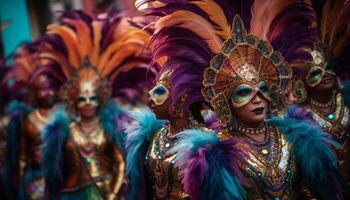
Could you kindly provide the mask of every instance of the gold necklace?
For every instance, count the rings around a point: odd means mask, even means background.
[[[39,110],[36,110],[35,113],[36,118],[41,122],[44,124],[48,123],[49,119],[48,117],[45,117],[40,114]]]
[[[328,102],[324,103],[319,102],[310,97],[309,101],[310,105],[315,106],[313,107],[324,108],[328,108],[332,106],[333,104],[334,106],[335,100],[335,93],[333,90],[332,94],[333,93],[331,98]]]
[[[250,128],[244,127],[240,125],[237,125],[233,127],[234,130],[239,132],[242,133],[253,135],[258,135],[266,132],[266,125],[265,123],[262,127],[258,128]]]

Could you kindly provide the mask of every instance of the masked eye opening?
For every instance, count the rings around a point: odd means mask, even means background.
[[[86,100],[86,98],[84,97],[79,97],[78,100],[78,102],[85,102]]]
[[[265,82],[261,82],[258,87],[260,89],[258,90],[264,93],[268,93],[269,91],[269,89],[266,83]]]
[[[92,96],[91,98],[90,96],[90,101],[97,101],[98,100],[97,96]]]
[[[153,94],[158,95],[163,95],[167,93],[167,89],[162,85],[157,86],[153,91]]]
[[[234,96],[238,96],[242,97],[250,95],[252,92],[253,91],[249,88],[239,88],[234,92]]]
[[[316,66],[311,68],[308,74],[307,81],[311,86],[313,85],[317,85],[322,79],[325,72],[324,69],[318,66]]]
[[[168,99],[170,91],[169,93],[169,91],[163,84],[159,84],[149,91],[149,94],[151,98],[156,105],[160,105],[162,104]]]

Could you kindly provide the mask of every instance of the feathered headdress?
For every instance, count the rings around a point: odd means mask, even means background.
[[[52,87],[58,88],[62,83],[62,79],[59,79],[60,75],[55,72],[45,70],[42,66],[37,57],[37,53],[39,46],[40,46],[38,42],[33,42],[22,46],[17,49],[11,67],[9,67],[1,82],[2,88],[6,91],[4,91],[10,100],[16,99],[25,100],[25,101],[29,100],[27,95],[30,87],[35,85],[35,81],[42,75],[44,75],[48,77],[47,81],[50,81],[51,88]]]
[[[261,41],[257,38],[246,33],[245,24],[249,27],[250,17],[250,11],[251,1],[214,1],[204,0],[182,1],[164,1],[159,1],[151,7],[152,13],[158,15],[159,17],[155,24],[155,34],[152,40],[155,44],[155,52],[152,59],[156,60],[164,56],[168,59],[164,65],[164,69],[171,68],[175,69],[171,79],[171,85],[173,92],[172,97],[173,103],[180,96],[190,91],[193,99],[189,99],[184,103],[185,107],[195,100],[193,98],[204,99],[211,103],[222,123],[226,125],[230,117],[228,99],[230,99],[229,92],[240,78],[252,81],[251,77],[244,77],[244,74],[256,75],[260,74],[260,78],[265,79],[270,85],[271,89],[276,87],[281,94],[288,89],[289,85],[288,80],[290,79],[288,66],[283,60],[282,56],[278,52],[273,52],[271,47],[267,42]],[[246,69],[243,76],[238,76],[241,70]],[[242,14],[244,17],[242,21],[236,14]],[[247,63],[248,68],[240,67]],[[204,71],[204,79],[202,75]],[[204,84],[204,89],[200,92],[203,87]]]
[[[172,105],[169,110],[172,112],[179,107],[187,111],[192,103],[204,100],[201,92],[203,78],[202,74],[213,56],[219,52],[223,41],[230,36],[231,30],[229,23],[233,18],[235,14],[240,13],[245,16],[245,21],[249,21],[250,17],[250,12],[240,12],[249,9],[251,1],[234,2],[230,1],[211,1],[207,0],[191,1],[176,1],[163,0],[159,1],[145,1],[151,5],[148,10],[150,15],[154,15],[158,17],[154,25],[155,32],[152,38],[152,44],[154,44],[154,51],[152,57],[153,62],[164,59],[165,61],[160,72],[157,77],[159,78],[163,73],[173,69],[174,71],[171,75],[169,82],[171,88],[170,96]]]
[[[333,68],[339,75],[343,75],[343,72],[347,72],[346,67],[350,60],[346,54],[349,47],[350,31],[350,2],[345,0],[336,1],[328,0],[320,2],[313,1],[313,3],[307,2],[295,1],[274,0],[276,6],[277,4],[279,9],[270,9],[272,8],[261,9],[266,2],[255,1],[252,11],[253,20],[250,26],[258,28],[259,24],[267,30],[260,34],[272,43],[274,48],[280,51],[288,62],[292,65],[294,76],[299,77],[304,76],[309,69],[313,66],[319,66],[323,68]],[[259,23],[259,19],[253,17],[261,15],[261,13],[266,13],[271,19],[267,24]],[[314,9],[319,7],[321,9]]]
[[[47,34],[42,38],[38,57],[42,62],[47,63],[47,70],[57,70],[62,71],[66,80],[71,79],[76,73],[80,73],[81,66],[85,65],[85,69],[88,62],[92,73],[83,73],[88,76],[95,76],[94,73],[97,73],[99,77],[107,79],[112,86],[112,94],[117,95],[120,88],[117,81],[119,76],[124,73],[136,68],[144,68],[145,63],[147,63],[150,56],[149,49],[149,44],[151,33],[136,26],[131,18],[127,18],[115,13],[108,13],[93,17],[88,15],[81,11],[73,11],[62,14],[59,24],[52,24],[48,26]],[[144,70],[144,78],[148,70]],[[81,75],[75,75],[82,78]]]

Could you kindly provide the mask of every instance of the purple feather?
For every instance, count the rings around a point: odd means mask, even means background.
[[[284,10],[279,13],[272,22],[267,35],[268,39],[276,50],[280,51],[284,57],[286,61],[292,64],[300,60],[311,60],[312,58],[310,54],[304,49],[308,48],[312,48],[315,41],[317,41],[319,37],[319,33],[316,27],[314,27],[316,20],[316,15],[313,9],[306,4],[301,2],[297,2],[290,5]]]
[[[317,123],[312,116],[312,114],[303,108],[296,105],[292,105],[288,107],[288,112],[287,110],[286,116],[289,117],[300,120],[306,121],[311,124],[316,125],[317,125]]]
[[[221,176],[220,171],[223,169],[227,170],[232,176],[237,178],[240,184],[245,184],[244,176],[241,171],[237,162],[247,156],[239,147],[239,141],[233,138],[229,140],[219,140],[215,133],[203,132],[199,130],[187,130],[178,134],[179,139],[178,144],[170,151],[177,152],[176,162],[176,166],[179,167],[179,175],[185,190],[189,194],[191,198],[196,200],[202,198],[201,194],[206,193],[205,187],[211,185],[213,180],[217,181],[219,177],[215,177],[216,175]]]

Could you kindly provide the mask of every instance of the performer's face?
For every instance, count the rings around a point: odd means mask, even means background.
[[[56,89],[53,88],[51,82],[47,76],[43,75],[40,75],[35,83],[35,87],[36,99],[39,107],[48,109],[54,106],[56,102],[57,98],[57,93]]]
[[[98,102],[98,98],[95,91],[94,90],[93,83],[91,82],[83,82],[80,86],[80,92],[77,105],[78,109],[79,109],[80,115],[83,118],[90,118],[94,117],[97,113],[97,108],[99,104]]]
[[[248,127],[253,126],[254,128],[257,124],[258,125],[264,121],[267,113],[268,105],[268,100],[260,93],[256,93],[256,94],[251,100],[251,101],[243,106],[239,107],[234,107],[233,110],[233,114],[239,123],[243,125]]]

